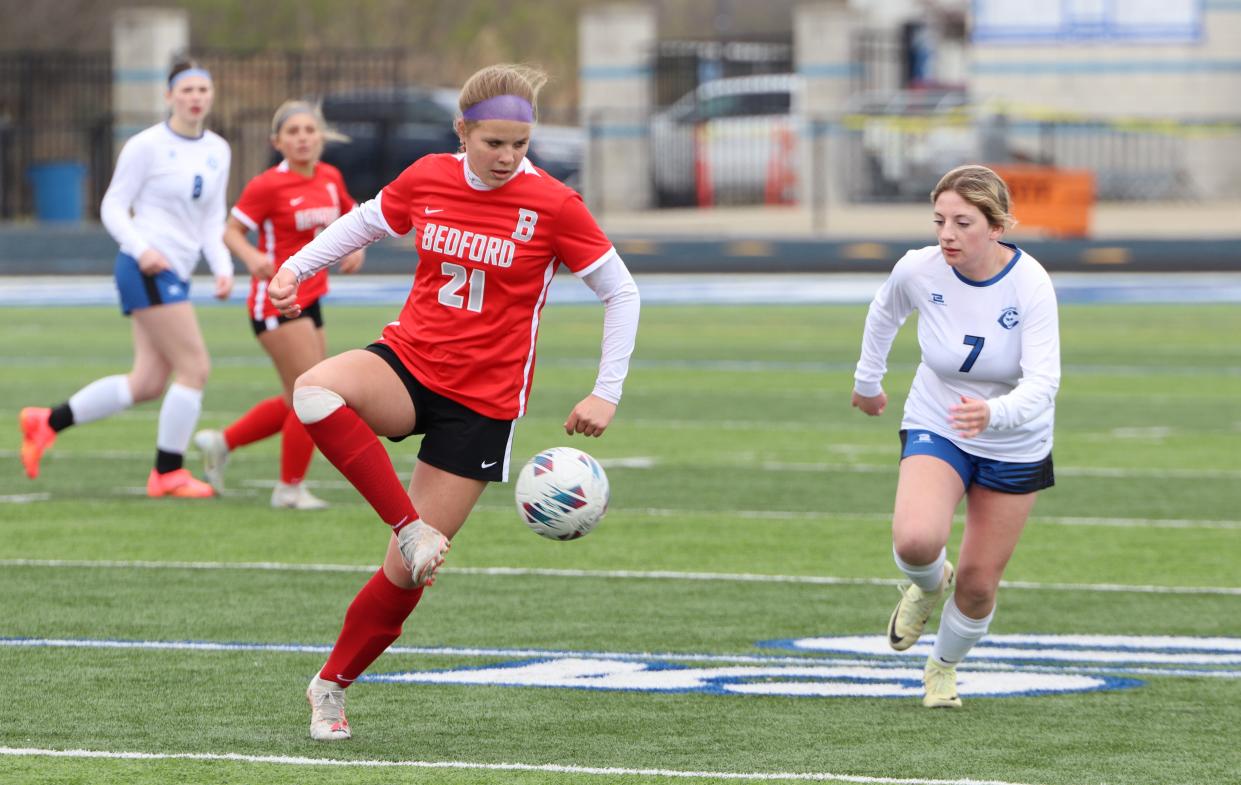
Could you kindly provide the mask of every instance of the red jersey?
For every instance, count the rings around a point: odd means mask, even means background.
[[[502,187],[486,191],[470,184],[462,156],[436,153],[418,160],[381,191],[378,202],[384,219],[394,235],[413,233],[419,259],[413,287],[397,321],[386,326],[382,339],[425,386],[484,415],[498,419],[514,419],[524,414],[532,380],[540,315],[555,271],[561,263],[580,276],[605,261],[614,249],[577,193],[526,161]]]
[[[291,256],[305,245],[323,228],[354,207],[355,203],[347,191],[340,170],[320,161],[309,178],[290,170],[286,161],[254,177],[245,187],[230,214],[258,235],[257,248],[272,258],[276,271]],[[267,296],[268,280],[252,276],[247,304],[253,319],[259,321],[279,315]],[[328,292],[327,270],[323,270],[302,283],[299,288],[299,302],[306,308]]]

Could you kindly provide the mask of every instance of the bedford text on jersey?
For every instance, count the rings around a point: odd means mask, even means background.
[[[330,224],[338,218],[340,214],[339,206],[317,207],[295,211],[295,223],[297,231],[302,231]]]
[[[428,222],[422,232],[421,249],[443,255],[482,263],[488,265],[506,268],[512,265],[516,249],[513,241],[457,228]]]

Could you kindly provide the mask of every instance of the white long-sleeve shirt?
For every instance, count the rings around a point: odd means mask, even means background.
[[[898,330],[912,311],[918,310],[918,337],[922,355],[905,407],[901,428],[927,430],[943,436],[974,456],[1014,462],[1035,462],[1047,456],[1053,447],[1054,400],[1061,379],[1057,301],[1049,275],[1035,259],[1019,249],[1004,270],[988,281],[978,282],[964,278],[947,264],[938,245],[906,252],[870,304],[855,379],[855,391],[864,396],[880,395],[887,357]],[[963,439],[949,424],[949,407],[959,403],[961,396],[985,400],[991,411],[989,426],[975,438]]]
[[[125,143],[101,206],[101,221],[123,251],[136,259],[151,247],[164,254],[178,277],[187,282],[202,255],[216,277],[233,275],[233,262],[222,240],[226,216],[226,195],[231,156],[227,141],[209,130],[196,138],[180,137],[164,121],[135,135]]]

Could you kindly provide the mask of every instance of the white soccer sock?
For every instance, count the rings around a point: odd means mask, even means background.
[[[201,412],[203,392],[195,389],[173,382],[164,395],[160,410],[157,438],[157,448],[162,451],[181,455],[185,453]]]
[[[68,403],[73,416],[73,424],[82,424],[105,418],[132,406],[133,398],[126,375],[114,375],[99,379],[87,385],[71,396]]]
[[[977,642],[985,636],[994,615],[994,609],[983,619],[974,619],[966,616],[956,607],[954,598],[950,597],[942,610],[939,628],[934,643],[932,655],[942,665],[955,665],[963,659]]]
[[[893,555],[896,565],[912,582],[926,592],[933,592],[938,589],[943,577],[944,567],[946,560],[946,548],[943,548],[936,559],[928,565],[911,565],[903,561],[893,546]]]

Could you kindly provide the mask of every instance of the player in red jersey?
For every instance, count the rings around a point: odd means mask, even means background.
[[[302,483],[313,454],[314,443],[290,407],[295,379],[327,356],[320,299],[329,290],[326,269],[303,282],[299,291],[302,313],[293,319],[280,315],[267,297],[268,282],[283,263],[329,224],[355,206],[338,169],[320,161],[326,138],[331,134],[317,106],[301,101],[287,101],[276,111],[272,123],[272,144],[285,160],[252,179],[244,189],[227,222],[223,242],[250,269],[251,281],[247,305],[255,336],[272,360],[283,386],[283,394],[263,400],[224,430],[202,430],[193,439],[203,454],[206,476],[217,491],[223,489],[223,469],[232,450],[281,432],[282,438],[280,479],[273,491],[271,506],[306,510],[326,507],[326,503],[310,494]],[[339,267],[345,273],[355,272],[363,264],[363,250],[346,255]],[[257,232],[257,247],[246,238],[249,231]]]
[[[540,315],[556,268],[562,264],[592,288],[605,307],[600,369],[592,392],[573,407],[564,425],[567,434],[602,435],[615,414],[635,340],[639,308],[639,293],[624,263],[575,192],[531,165],[525,157],[534,122],[536,95],[546,76],[523,66],[497,65],[480,70],[465,83],[458,102],[463,114],[455,123],[464,153],[427,156],[414,163],[376,196],[326,229],[278,270],[268,289],[274,304],[290,317],[302,309],[297,284],[346,253],[388,235],[413,237],[419,256],[412,289],[398,320],[387,325],[378,343],[329,358],[298,378],[293,398],[295,411],[324,455],[348,478],[393,531],[382,567],[352,601],[334,649],[306,692],[312,707],[311,736],[319,741],[350,738],[343,692],[401,633],[402,625],[432,581],[453,536],[460,529],[488,482],[507,480],[514,424],[525,412],[532,378]],[[407,492],[377,435],[399,440],[413,434],[424,435]]]

